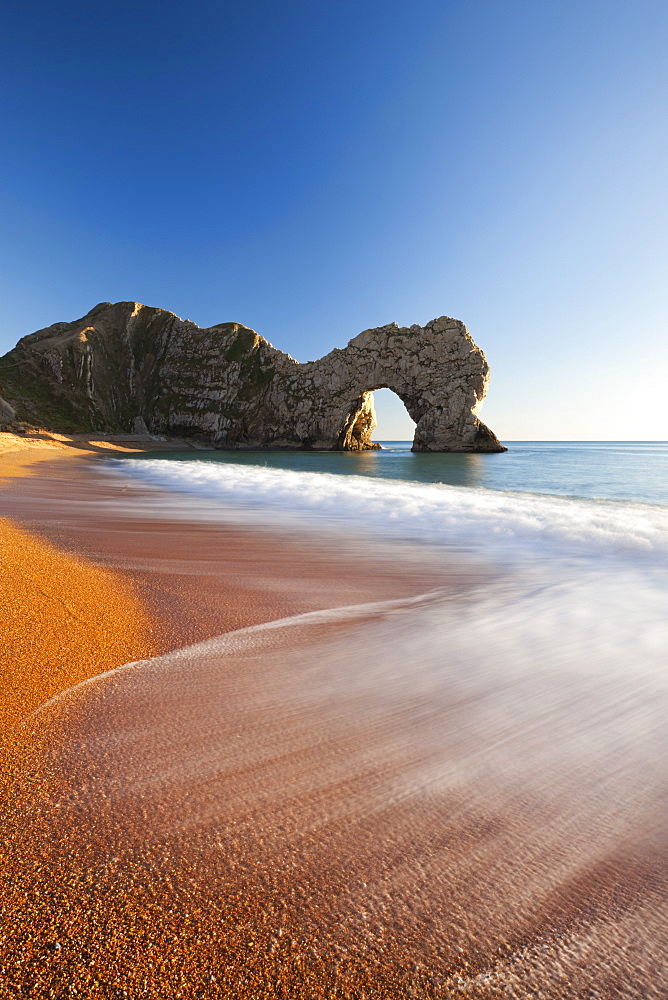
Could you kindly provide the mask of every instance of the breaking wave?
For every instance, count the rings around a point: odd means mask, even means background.
[[[579,499],[481,489],[295,471],[203,461],[175,461],[156,459],[144,462],[120,460],[114,466],[145,483],[189,496],[188,516],[198,516],[197,500],[206,501],[209,516],[241,517],[274,526],[333,527],[341,526],[389,539],[398,538],[481,553],[496,560],[533,555],[541,556],[630,558],[663,567],[668,556],[668,508],[618,501]]]

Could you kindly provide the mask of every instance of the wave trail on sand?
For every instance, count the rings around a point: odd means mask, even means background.
[[[631,599],[602,575],[552,582],[529,569],[507,574],[477,589],[304,615],[216,638],[78,686],[31,718],[43,756],[25,765],[39,776],[37,809],[28,796],[13,834],[17,896],[24,915],[31,867],[21,860],[27,844],[39,842],[41,870],[55,875],[41,891],[59,895],[61,937],[86,940],[87,964],[75,973],[82,981],[108,967],[122,969],[124,986],[175,989],[181,975],[216,996],[389,996],[494,998],[526,995],[565,1000],[590,996],[659,997],[668,950],[663,823],[667,798],[663,758],[668,714],[667,633],[658,598],[634,579]],[[139,958],[128,953],[128,941],[144,941]]]

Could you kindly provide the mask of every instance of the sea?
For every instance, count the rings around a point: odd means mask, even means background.
[[[290,996],[544,997],[553,1000],[603,997],[643,1000],[668,996],[668,915],[665,896],[668,716],[668,444],[663,442],[509,442],[505,454],[412,454],[408,442],[384,442],[382,450],[364,453],[200,451],[157,453],[108,461],[109,474],[151,489],[119,491],[136,510],[142,495],[158,515],[260,527],[370,552],[369,569],[426,566],[424,591],[410,597],[323,609],[235,631],[93,678],[59,696],[31,717],[33,730],[60,734],[45,740],[63,778],[28,814],[58,831],[69,808],[78,819],[48,871],[74,870],[77,900],[85,878],[127,898],[164,900],[149,912],[154,935],[165,925],[164,968],[192,977],[197,951],[180,924],[198,914],[191,939],[211,942],[203,974],[227,988],[196,995],[276,996],[275,985],[291,970]],[[118,917],[118,927],[97,937],[140,940],[135,928]],[[91,842],[102,846],[104,866],[89,875]],[[144,966],[133,959],[125,972],[155,986]],[[434,584],[434,565],[442,565],[444,585]],[[178,960],[172,954],[178,940],[186,950]]]
[[[615,700],[627,684],[630,692],[645,684],[662,699],[668,691],[668,442],[507,442],[508,452],[495,454],[412,453],[407,441],[384,441],[381,450],[358,453],[233,451],[150,453],[113,462],[116,469],[144,483],[166,490],[183,516],[213,518],[350,540],[372,541],[397,561],[406,545],[430,558],[487,571],[491,578],[474,598],[454,606],[449,596],[429,597],[428,610],[416,608],[403,620],[402,629],[420,634],[420,657],[425,658],[428,636],[433,637],[433,657],[440,659],[446,633],[449,652],[466,658],[474,646],[478,671],[490,671],[499,683],[521,671],[551,671],[556,678],[592,672],[615,683]]]
[[[668,497],[668,442],[509,442],[505,454],[412,453],[410,441],[384,441],[380,450],[361,452],[206,450],[144,453],[110,463],[111,468],[189,499],[188,512],[194,517],[200,500],[218,506],[220,517],[242,517],[267,525],[299,524],[304,530],[344,528],[386,540],[399,536],[444,549],[461,548],[510,560],[540,558],[548,545],[552,557],[618,558],[648,566],[654,556],[660,564],[665,558]]]
[[[384,441],[380,450],[363,452],[245,451],[156,452],[112,462],[115,469],[168,492],[181,514],[246,523],[388,545],[399,542],[420,548],[432,559],[440,557],[492,568],[498,584],[467,609],[466,621],[455,625],[465,646],[474,627],[479,655],[486,649],[498,666],[506,661],[549,662],[596,661],[600,668],[628,672],[629,678],[659,671],[662,685],[668,650],[668,442],[508,441],[508,452],[496,454],[412,453],[409,441]]]

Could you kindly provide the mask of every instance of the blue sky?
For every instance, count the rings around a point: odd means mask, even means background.
[[[1,235],[2,351],[36,328],[81,316],[98,301],[134,300],[165,307],[204,326],[227,320],[242,321],[300,360],[317,358],[364,329],[395,320],[404,326],[447,313],[463,320],[490,360],[493,380],[482,416],[502,439],[668,439],[668,280],[668,198],[666,180],[668,141],[668,6],[663,2],[485,2],[474,0],[291,2],[88,3],[6,1],[0,19]],[[380,436],[404,436],[388,422]]]

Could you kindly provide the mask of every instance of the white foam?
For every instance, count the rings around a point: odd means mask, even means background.
[[[644,504],[587,500],[294,471],[213,462],[152,460],[147,462],[121,461],[121,468],[144,482],[177,492],[185,515],[195,516],[199,497],[204,499],[205,517],[250,518],[255,522],[310,527],[344,527],[347,539],[356,530],[390,540],[400,538],[473,555],[477,563],[487,560],[506,570],[456,601],[447,594],[412,608],[404,620],[407,648],[394,637],[384,656],[388,662],[397,654],[402,663],[438,661],[442,648],[466,663],[475,645],[477,664],[510,678],[516,670],[582,670],[630,679],[651,676],[653,686],[664,675],[668,652],[668,509]],[[230,639],[212,640],[222,653]],[[339,609],[346,617],[353,609]]]
[[[211,502],[228,515],[251,511],[254,519],[265,523],[345,525],[349,529],[478,551],[495,559],[532,554],[540,555],[629,557],[664,566],[668,557],[668,509],[637,503],[585,500],[490,490],[295,471],[205,461],[123,460],[116,463],[123,471],[147,483]]]
[[[635,504],[586,501],[261,468],[219,463],[123,460],[116,466],[144,482],[178,491],[164,502],[176,503],[185,517],[195,517],[202,496],[204,517],[241,517],[250,510],[254,520],[269,524],[345,525],[347,537],[353,529],[377,531],[382,538],[403,537],[496,558],[505,571],[491,574],[479,586],[426,594],[411,599],[324,610],[242,629],[90,681],[60,697],[85,697],[110,684],[128,685],[134,675],[157,670],[188,671],[199,662],[270,648],[277,630],[298,630],[336,621],[355,623],[356,633],[352,642],[345,629],[328,642],[326,662],[321,651],[308,660],[332,687],[331,698],[347,698],[357,689],[375,700],[393,698],[402,705],[419,692],[426,702],[445,685],[453,696],[484,698],[490,725],[514,731],[516,719],[536,701],[535,718],[540,719],[544,704],[563,704],[563,733],[569,737],[574,766],[595,750],[588,742],[605,697],[609,721],[596,729],[597,748],[608,746],[621,755],[637,744],[643,754],[642,735],[663,728],[668,691],[668,575],[666,571],[668,510]],[[401,546],[391,546],[390,553],[401,559]]]

